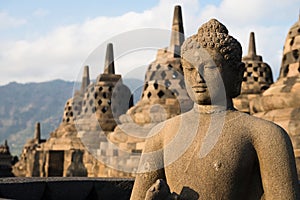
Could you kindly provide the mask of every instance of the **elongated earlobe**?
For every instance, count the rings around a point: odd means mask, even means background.
[[[240,62],[238,65],[238,69],[243,72],[244,72],[245,68],[245,63],[244,62]]]
[[[234,98],[238,96],[239,95],[240,95],[241,90],[241,86],[243,79],[245,68],[245,63],[241,62],[240,62],[237,67],[236,77],[235,78],[235,82],[233,90],[231,97],[232,98]]]

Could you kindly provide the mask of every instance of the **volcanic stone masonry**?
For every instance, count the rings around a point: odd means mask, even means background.
[[[141,99],[133,107],[133,98],[129,89],[124,85],[120,74],[115,74],[113,47],[112,43],[107,45],[104,72],[98,76],[96,82],[90,82],[89,67],[84,67],[81,86],[66,103],[62,120],[58,128],[50,134],[47,140],[40,139],[40,127],[39,122],[36,126],[34,138],[28,141],[25,145],[19,162],[13,166],[13,173],[17,176],[73,176],[77,175],[95,177],[131,177],[137,168],[142,150],[145,143],[145,137],[154,126],[165,120],[190,110],[193,104],[187,94],[183,77],[181,54],[180,50],[184,39],[184,32],[182,18],[181,7],[176,5],[174,12],[171,37],[169,46],[158,50],[156,58],[149,66],[145,75],[144,87]],[[299,57],[300,41],[300,23],[299,21],[290,29],[286,41],[279,79],[272,86],[273,80],[271,69],[256,52],[254,33],[250,34],[249,48],[248,55],[243,57],[243,61],[246,65],[242,87],[241,95],[234,99],[235,107],[242,111],[277,123],[286,129],[292,139],[298,166],[300,166],[300,106],[299,85],[300,65]],[[74,166],[75,161],[80,166],[77,170]]]
[[[249,102],[254,98],[261,95],[266,89],[268,89],[273,82],[273,78],[271,69],[269,65],[263,61],[262,56],[256,55],[256,49],[254,32],[251,32],[250,35],[248,51],[248,55],[244,56],[242,60],[245,64],[246,69],[245,70],[242,84],[241,93],[238,97],[234,98],[233,101],[235,106],[238,110],[243,112],[250,113],[249,106]]]
[[[12,165],[14,164],[13,161],[13,157],[10,153],[9,147],[7,141],[8,140],[5,140],[4,145],[0,145],[0,177],[10,177],[14,176],[12,172]]]
[[[280,72],[280,75],[277,81],[259,97],[254,99],[250,103],[250,112],[255,116],[275,122],[284,128],[288,133],[292,141],[297,165],[298,175],[300,178],[300,91],[300,58],[299,54],[300,50],[300,18],[290,29],[285,42]]]
[[[180,53],[181,46],[184,41],[184,33],[181,8],[180,6],[175,6],[173,20],[171,38],[169,47],[158,50],[156,60],[150,64],[146,73],[144,87],[141,100],[132,108],[127,113],[132,117],[133,121],[139,124],[145,124],[153,122],[160,122],[189,110],[193,104],[188,96],[185,88]]]
[[[156,60],[150,64],[146,72],[144,84],[144,88],[141,99],[137,104],[128,110],[126,114],[120,116],[120,124],[111,132],[107,136],[108,140],[118,147],[115,151],[115,155],[119,155],[117,163],[113,165],[117,168],[121,168],[126,171],[135,172],[137,169],[141,153],[144,146],[145,139],[149,132],[154,126],[163,121],[187,111],[192,107],[193,103],[188,96],[185,88],[180,53],[180,49],[184,39],[184,33],[182,19],[181,6],[175,6],[173,20],[171,38],[169,47],[158,50]],[[101,144],[100,151],[104,151],[107,145]]]

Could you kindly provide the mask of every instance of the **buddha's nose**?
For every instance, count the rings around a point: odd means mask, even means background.
[[[205,83],[205,81],[203,77],[199,71],[197,74],[196,81],[199,83]]]

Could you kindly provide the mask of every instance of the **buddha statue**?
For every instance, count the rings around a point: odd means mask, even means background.
[[[153,199],[252,199],[300,199],[299,189],[292,145],[287,133],[280,127],[271,122],[260,119],[238,111],[233,107],[232,98],[239,96],[245,65],[241,62],[242,50],[240,43],[228,34],[227,28],[216,19],[212,19],[199,28],[198,33],[188,38],[184,43],[181,49],[181,56],[183,60],[183,68],[185,81],[188,93],[194,103],[193,110],[170,119],[154,127],[147,138],[141,159],[138,172],[130,200]]]

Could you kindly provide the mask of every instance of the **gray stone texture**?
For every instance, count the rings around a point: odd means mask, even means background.
[[[300,62],[299,58],[300,44],[300,18],[290,29],[287,35],[284,47],[279,79],[268,89],[261,96],[254,99],[250,102],[250,112],[255,116],[274,122],[284,128],[288,132],[293,144],[297,167],[298,177],[300,173],[300,149],[299,144],[300,122],[299,114],[300,104]]]
[[[244,65],[241,61],[242,48],[239,42],[229,35],[226,27],[217,20],[213,19],[200,27],[197,34],[187,39],[182,46],[182,57],[188,61],[183,64],[184,75],[188,93],[195,103],[194,109],[188,112],[170,119],[152,129],[151,136],[146,141],[139,168],[139,173],[136,178],[131,198],[132,200],[145,199],[156,199],[161,194],[166,199],[196,199],[300,199],[296,169],[292,145],[289,136],[282,128],[271,122],[237,111],[233,108],[232,99],[239,94],[244,70]],[[167,187],[162,183],[158,184],[157,179],[163,179],[169,187]],[[225,95],[221,97],[223,83],[225,87]],[[212,66],[211,58],[216,63]],[[221,81],[217,78],[220,73]]]
[[[10,152],[9,147],[6,139],[5,142],[3,145],[0,145],[0,177],[10,177],[14,176],[12,172],[13,158]]]
[[[5,178],[0,180],[0,198],[7,199],[11,199],[26,200],[30,199],[35,200],[58,200],[62,199],[85,200],[101,200],[105,199],[114,200],[124,200],[129,199],[133,183],[133,179],[112,179],[90,178],[78,178],[70,177],[66,178],[58,177],[51,177],[49,178]]]
[[[263,62],[262,56],[256,55],[256,49],[254,32],[251,32],[250,34],[248,54],[241,59],[245,64],[246,70],[245,68],[243,79],[241,90],[241,94],[237,97],[233,99],[234,105],[239,111],[250,113],[249,104],[251,100],[259,96],[273,84],[273,79],[272,72],[270,67],[267,63]]]

